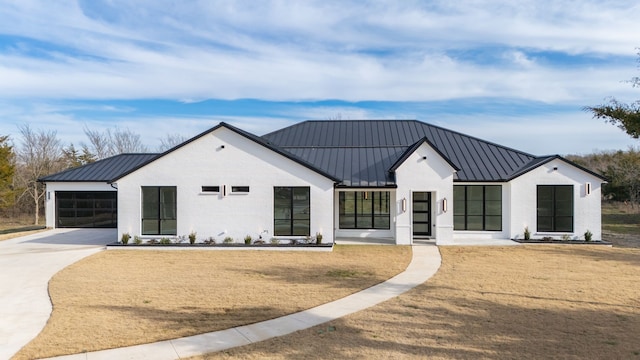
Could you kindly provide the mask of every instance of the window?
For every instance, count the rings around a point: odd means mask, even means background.
[[[232,186],[231,189],[232,193],[248,193],[250,189],[250,187],[248,186]]]
[[[218,193],[220,192],[220,186],[202,186],[201,192],[205,192]]]
[[[341,229],[390,229],[390,192],[362,191],[355,191],[353,192],[339,192],[339,225]]]
[[[537,185],[537,231],[542,232],[573,232],[573,185]]]
[[[502,231],[502,187],[499,185],[456,185],[454,188],[454,230],[489,231]]]
[[[177,235],[176,187],[142,187],[142,235]]]
[[[274,236],[310,236],[310,187],[274,187]]]

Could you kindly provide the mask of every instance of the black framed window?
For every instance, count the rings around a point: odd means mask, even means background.
[[[148,187],[142,187],[142,235],[177,235],[177,202],[176,200],[177,190],[175,186],[164,187],[150,186]]]
[[[341,229],[390,229],[390,192],[380,191],[350,191],[339,193],[339,225]]]
[[[201,189],[202,192],[206,192],[219,193],[220,191],[220,186],[202,186]]]
[[[274,236],[310,236],[310,187],[274,187]]]
[[[574,208],[573,203],[574,193],[574,189],[573,185],[537,185],[537,232],[573,232],[573,226]]]
[[[502,185],[456,185],[454,188],[454,230],[489,231],[502,231]]]

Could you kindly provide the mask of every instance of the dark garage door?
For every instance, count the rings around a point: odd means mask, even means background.
[[[74,192],[58,191],[56,194],[56,201],[57,227],[62,228],[117,228],[117,192],[113,191],[91,192]]]

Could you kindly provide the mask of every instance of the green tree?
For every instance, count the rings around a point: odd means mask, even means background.
[[[13,147],[10,143],[8,136],[0,136],[0,209],[5,209],[13,205],[15,200],[13,185],[15,170],[15,155],[13,151]]]
[[[584,109],[592,113],[594,118],[603,119],[607,122],[617,126],[626,132],[627,134],[636,139],[640,138],[640,100],[628,104],[620,101],[614,98],[610,98],[607,102],[598,106],[592,107],[585,107]],[[627,81],[634,87],[640,87],[640,77],[634,77]],[[640,48],[638,48],[638,60],[640,63]]]

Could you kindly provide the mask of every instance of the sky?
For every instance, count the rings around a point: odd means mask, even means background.
[[[602,104],[609,96],[628,103],[640,99],[640,89],[624,81],[639,75],[640,5],[637,0],[427,1],[330,1],[233,1],[97,0],[67,1],[0,0],[0,135],[8,135],[19,145],[19,126],[26,123],[34,130],[55,131],[64,144],[88,142],[83,129],[103,130],[121,128],[141,134],[146,145],[153,151],[168,133],[191,137],[223,121],[259,135],[306,120],[363,119],[416,119],[537,155],[587,154],[596,151],[626,149],[639,143],[611,124],[595,119],[582,108]]]

